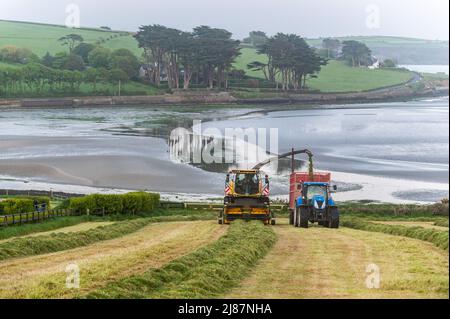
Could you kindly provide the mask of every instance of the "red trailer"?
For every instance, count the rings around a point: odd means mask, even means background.
[[[302,190],[302,183],[307,182],[314,182],[331,183],[331,173],[313,173],[313,179],[311,179],[311,175],[307,172],[293,172],[290,176],[290,189],[289,206],[290,210],[294,211],[296,206],[296,201],[299,196],[301,196]]]

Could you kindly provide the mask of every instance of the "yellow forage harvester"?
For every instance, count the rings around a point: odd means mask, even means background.
[[[275,220],[271,212],[269,194],[270,196],[270,186],[269,179],[267,175],[263,177],[260,170],[234,170],[227,174],[225,186],[224,208],[219,217],[219,224],[228,224],[232,221],[239,219],[248,220],[260,220],[267,224],[275,225]]]

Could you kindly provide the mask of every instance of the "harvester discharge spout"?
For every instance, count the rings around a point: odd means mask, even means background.
[[[278,155],[271,157],[265,161],[262,162],[253,167],[254,170],[259,170],[263,167],[271,163],[272,161],[282,159],[291,156],[292,160],[292,174],[295,170],[295,155],[302,154],[307,154],[308,156],[308,162],[309,160],[308,169],[309,176],[313,181],[314,179],[314,168],[313,159],[314,155],[313,155],[312,151],[311,151],[307,149],[298,150],[292,149],[290,152]]]

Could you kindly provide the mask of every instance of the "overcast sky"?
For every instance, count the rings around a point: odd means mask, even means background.
[[[198,25],[204,24],[230,30],[236,38],[242,38],[253,30],[261,30],[271,34],[278,32],[296,33],[306,37],[344,36],[349,35],[382,35],[403,36],[445,40],[449,40],[449,0],[223,0],[219,1],[215,0],[0,0],[0,19],[31,21],[58,24],[64,24],[67,18],[66,9],[67,4],[77,4],[80,9],[80,21],[82,26],[97,26],[106,25],[115,29],[135,31],[139,25],[156,23],[185,30],[189,30]]]

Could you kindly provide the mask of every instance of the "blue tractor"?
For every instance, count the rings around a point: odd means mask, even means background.
[[[298,197],[296,201],[296,209],[293,218],[293,223],[295,227],[308,228],[310,222],[313,223],[317,223],[328,228],[339,228],[339,211],[331,195],[331,187],[329,183],[315,182],[305,182],[300,185],[301,189],[301,196]],[[338,189],[334,185],[333,190]]]

